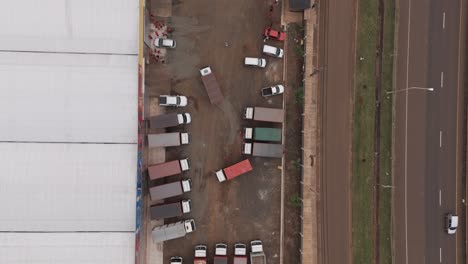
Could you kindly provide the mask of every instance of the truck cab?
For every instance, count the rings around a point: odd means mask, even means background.
[[[263,252],[263,246],[262,241],[258,240],[253,240],[255,241],[251,241],[251,252],[255,253],[262,252]]]
[[[191,201],[190,199],[186,199],[181,201],[182,213],[189,213],[191,210]]]
[[[207,246],[203,245],[197,245],[195,248],[195,257],[198,258],[206,258],[207,254]]]
[[[252,143],[243,143],[242,152],[242,154],[248,154],[248,155],[252,154]]]
[[[191,140],[190,134],[188,133],[180,133],[180,140],[182,145],[190,144]]]
[[[195,221],[192,219],[188,219],[190,220],[186,220],[184,221],[184,225],[186,232],[186,233],[190,233],[196,230]]]
[[[240,243],[236,243],[234,246],[234,255],[237,256],[245,256],[247,253],[247,249],[245,244]]]
[[[246,107],[244,111],[244,118],[247,119],[253,119],[254,109],[253,107]]]
[[[177,114],[178,123],[181,124],[190,124],[191,122],[191,115],[188,113],[185,113],[181,114]]]
[[[191,191],[192,187],[192,183],[191,179],[181,180],[182,188],[184,193],[187,192]]]
[[[174,257],[171,257],[171,259],[170,263],[173,264],[182,264],[183,260],[183,258],[178,256]]]

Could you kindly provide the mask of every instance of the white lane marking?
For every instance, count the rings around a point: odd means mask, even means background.
[[[442,248],[439,248],[439,260],[441,264],[442,262]]]
[[[440,83],[440,87],[443,88],[444,84],[444,72],[441,72]]]
[[[407,156],[408,158],[408,139],[407,141],[408,133],[408,107],[409,103],[408,94],[408,89],[406,89],[405,108],[405,151],[404,158],[405,156],[404,169],[404,185],[405,217],[405,263],[408,264],[409,257],[408,254],[408,216],[407,185],[408,163]],[[408,2],[408,8],[407,39],[407,48],[406,53],[407,51],[406,62],[406,88],[410,87],[409,86],[409,57],[410,47],[411,29],[410,25],[411,19],[411,5],[412,1],[410,0]]]
[[[443,133],[444,132],[440,131],[439,136],[439,147],[442,147],[442,137]]]
[[[442,26],[444,30],[445,28],[445,12],[443,12],[443,21]]]
[[[439,188],[439,206],[441,206],[442,202],[441,191]]]

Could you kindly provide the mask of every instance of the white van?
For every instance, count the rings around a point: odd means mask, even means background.
[[[266,65],[266,60],[263,58],[259,58],[245,57],[245,58],[244,62],[245,66],[251,66],[255,67],[264,68]]]
[[[267,55],[279,58],[282,58],[283,56],[283,49],[272,46],[266,45],[264,45],[263,48],[263,53]]]

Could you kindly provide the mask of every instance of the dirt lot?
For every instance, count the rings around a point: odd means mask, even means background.
[[[171,256],[179,255],[190,262],[193,258],[193,247],[198,244],[207,244],[210,259],[214,256],[214,243],[221,242],[228,243],[229,253],[232,257],[234,243],[239,242],[247,243],[254,239],[261,239],[264,243],[269,264],[279,263],[280,201],[280,172],[281,160],[277,159],[249,157],[255,170],[230,182],[219,183],[214,175],[214,171],[237,162],[245,158],[241,153],[242,135],[241,128],[248,125],[261,126],[278,126],[268,123],[242,121],[242,109],[248,105],[280,108],[282,104],[282,95],[266,100],[260,96],[260,88],[282,82],[282,59],[267,58],[267,66],[264,70],[247,68],[242,65],[244,56],[260,57],[263,41],[261,35],[264,29],[269,23],[268,15],[270,2],[263,0],[242,0],[238,1],[216,0],[179,1],[174,0],[172,8],[172,17],[168,19],[169,27],[175,29],[171,36],[177,40],[177,48],[168,52],[165,64],[147,65],[146,78],[147,94],[155,96],[161,94],[182,94],[189,97],[189,106],[182,109],[166,109],[169,111],[190,112],[193,120],[191,125],[169,130],[191,132],[192,142],[188,147],[169,148],[166,151],[166,160],[189,157],[192,167],[190,171],[180,176],[172,176],[169,181],[190,177],[193,181],[193,190],[184,196],[192,200],[193,212],[183,218],[195,218],[198,230],[184,238],[169,241],[164,244],[164,262],[168,263]],[[211,105],[200,78],[199,67],[210,65],[216,75],[225,97],[224,102],[218,106]],[[273,27],[279,29],[279,6],[274,6]],[[282,46],[280,42],[268,41],[271,45]],[[178,219],[170,219],[165,222],[172,222]]]

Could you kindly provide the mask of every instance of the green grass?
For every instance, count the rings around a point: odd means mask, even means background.
[[[393,115],[392,111],[393,107],[392,96],[387,96],[385,92],[392,91],[393,87],[394,38],[395,24],[395,0],[386,0],[384,19],[384,38],[383,57],[382,80],[381,119],[381,130],[380,147],[381,151],[380,160],[380,179],[381,185],[392,186],[392,127]],[[392,264],[392,241],[391,237],[392,223],[392,188],[381,188],[379,200],[379,247],[379,264]]]
[[[353,124],[353,165],[352,188],[352,232],[353,254],[353,263],[368,264],[372,264],[373,248],[372,198],[373,184],[373,176],[375,109],[375,53],[378,37],[378,1],[374,0],[360,0],[358,4],[359,6],[357,33],[356,54],[357,58],[356,63],[355,96]],[[362,56],[363,60],[359,60]]]

